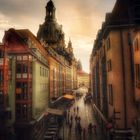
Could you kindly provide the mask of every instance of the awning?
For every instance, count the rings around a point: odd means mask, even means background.
[[[51,114],[58,115],[63,115],[64,113],[64,111],[59,109],[49,108],[47,108],[47,112]]]
[[[62,97],[66,99],[73,100],[74,98],[74,96],[69,94],[66,94]]]

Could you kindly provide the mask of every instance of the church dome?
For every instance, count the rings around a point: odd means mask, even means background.
[[[55,13],[55,8],[53,3],[52,0],[51,0],[47,3],[46,10],[46,15],[45,22],[41,25],[40,26],[37,34],[37,38],[41,41],[42,41],[48,44],[53,43],[58,43],[61,41],[59,40],[64,40],[64,34],[62,30],[62,25],[60,25],[56,22]]]
[[[46,42],[47,43],[55,43],[60,42],[58,41],[64,38],[64,34],[62,30],[62,26],[58,24],[55,22],[48,22],[46,23],[45,23],[42,25],[40,27],[37,35],[38,39],[42,41],[42,40]]]

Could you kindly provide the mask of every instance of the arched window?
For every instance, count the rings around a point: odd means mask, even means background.
[[[52,12],[50,12],[49,15],[52,16]]]

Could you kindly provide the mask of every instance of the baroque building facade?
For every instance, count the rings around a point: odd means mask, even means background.
[[[77,71],[76,67],[77,63],[73,53],[72,43],[70,39],[66,48],[64,37],[64,33],[62,29],[62,25],[59,25],[57,22],[55,15],[55,11],[56,9],[53,2],[50,0],[47,4],[46,9],[46,13],[45,22],[41,25],[39,27],[38,34],[37,32],[37,37],[44,46],[49,55],[50,75],[50,99],[53,100],[57,99],[60,96],[67,93],[71,93],[72,89],[75,89],[77,86],[76,69]]]
[[[139,139],[140,131],[140,121],[139,123],[140,109],[139,107],[140,103],[140,89],[139,85],[140,71],[140,40],[139,36],[140,22],[140,2],[137,0],[125,0],[123,1],[117,0],[114,8],[111,13],[106,14],[105,22],[102,24],[102,28],[99,30],[95,41],[90,60],[90,69],[91,75],[90,79],[91,89],[93,96],[95,112],[97,118],[102,125],[102,131],[106,135],[106,139],[114,140],[115,139],[125,140],[126,139]]]

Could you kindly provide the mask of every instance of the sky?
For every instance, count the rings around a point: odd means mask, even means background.
[[[65,38],[66,44],[67,45],[69,38],[71,39],[74,51],[74,54],[77,60],[81,59],[83,69],[84,71],[89,72],[89,62],[90,56],[95,38],[98,31],[101,27],[102,23],[105,19],[105,14],[112,11],[113,8],[116,1],[117,0],[51,0],[53,1],[56,8],[56,16],[57,22],[63,26],[63,30],[65,34]],[[0,42],[2,42],[2,38],[4,34],[4,31],[10,29],[8,28],[24,29],[22,28],[29,29],[33,34],[34,32],[35,36],[39,28],[39,25],[44,23],[45,17],[45,7],[47,3],[50,0],[0,0]]]

